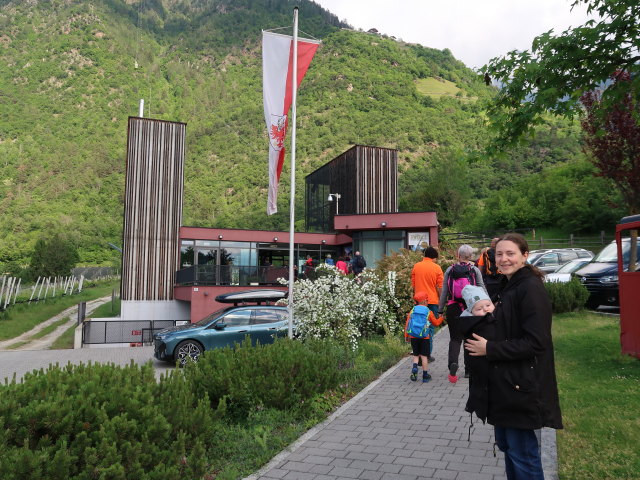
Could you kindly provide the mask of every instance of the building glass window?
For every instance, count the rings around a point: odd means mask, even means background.
[[[194,265],[194,249],[192,245],[186,244],[183,242],[181,247],[180,256],[180,262],[181,268],[185,268],[190,267]]]
[[[367,267],[374,268],[376,264],[385,254],[388,255],[406,246],[406,232],[399,230],[376,230],[374,231],[366,231],[354,233],[353,237],[353,252],[359,250],[367,262]]]
[[[217,264],[217,249],[198,248],[197,251],[197,265],[213,265]]]
[[[196,240],[195,242],[196,246],[205,247],[214,247],[218,246],[219,241],[203,240]]]

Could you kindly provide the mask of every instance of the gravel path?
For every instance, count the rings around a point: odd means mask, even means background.
[[[8,340],[0,341],[0,351],[7,350],[15,351],[34,350],[44,350],[49,349],[54,342],[65,332],[70,328],[77,324],[77,314],[78,306],[76,305],[63,311],[62,312],[19,336]],[[86,309],[86,316],[92,312],[99,306],[111,300],[111,295],[87,302]],[[70,317],[68,321],[60,325],[52,332],[40,338],[32,339],[31,338],[47,327],[58,322],[66,317]],[[21,344],[13,348],[10,347],[17,344]]]

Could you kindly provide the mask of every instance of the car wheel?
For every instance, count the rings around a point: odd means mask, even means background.
[[[176,347],[174,356],[177,363],[181,366],[183,366],[189,361],[197,362],[200,356],[204,350],[201,344],[195,341],[191,340],[186,340],[179,343]]]
[[[597,310],[598,306],[599,308],[600,303],[598,300],[594,300],[590,299],[586,301],[586,308],[592,310]]]

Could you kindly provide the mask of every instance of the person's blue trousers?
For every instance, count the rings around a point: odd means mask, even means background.
[[[503,427],[495,427],[495,438],[497,446],[505,455],[505,463],[507,478],[509,480],[544,480],[544,476],[543,471],[538,440],[534,430]]]

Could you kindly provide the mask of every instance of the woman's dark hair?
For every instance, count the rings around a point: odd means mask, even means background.
[[[424,249],[424,257],[434,259],[438,258],[438,252],[434,247],[430,246],[428,246],[428,247]]]
[[[511,232],[500,236],[496,243],[496,247],[502,241],[510,241],[517,245],[520,251],[523,255],[530,251],[527,240],[525,239],[523,235],[515,232]],[[543,279],[545,275],[541,270],[534,266],[526,262],[523,268],[528,268],[541,279]]]

